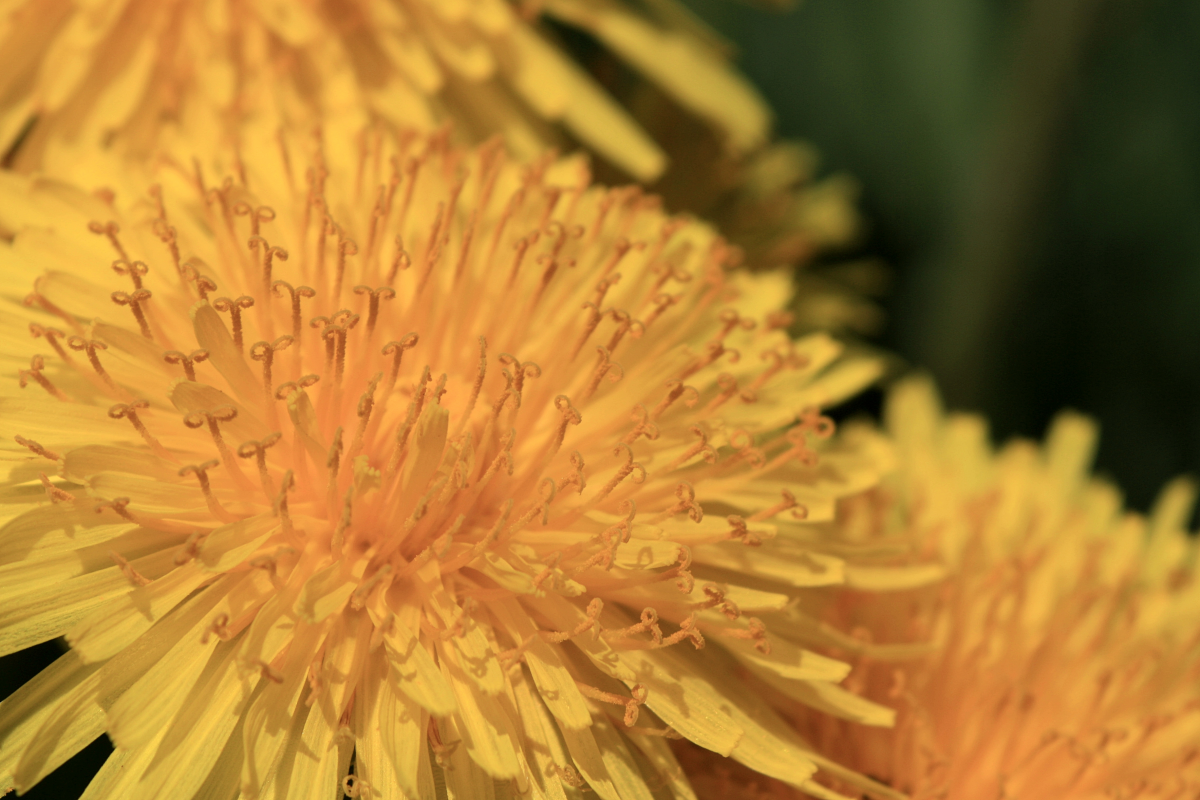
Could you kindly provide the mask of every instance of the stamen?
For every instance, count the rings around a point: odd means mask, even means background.
[[[663,640],[663,635],[658,624],[659,619],[655,609],[646,606],[641,613],[639,623],[620,629],[604,631],[601,635],[606,641],[611,641],[630,638],[641,633],[649,633],[654,644],[661,645]]]
[[[222,463],[218,460],[210,460],[198,465],[186,465],[178,471],[179,476],[183,477],[189,474],[195,474],[200,485],[210,512],[222,522],[229,523],[236,521],[235,517],[223,508],[213,493],[210,484],[207,471]]]
[[[97,352],[107,350],[108,346],[103,342],[85,339],[80,336],[73,336],[68,339],[68,346],[73,350],[85,353],[94,370],[111,389],[119,395],[125,394],[116,384],[109,374],[104,369],[99,360]]]
[[[584,390],[581,397],[581,402],[586,402],[595,392],[603,378],[607,375],[610,382],[615,383],[623,378],[623,368],[617,363],[610,360],[610,349],[597,345],[598,361],[591,378]]]
[[[699,402],[699,393],[696,389],[677,380],[672,380],[666,384],[668,391],[664,398],[651,413],[651,419],[656,420],[678,399],[686,394],[684,402],[689,408],[694,407]]]
[[[134,587],[141,587],[147,585],[152,581],[139,573],[131,564],[114,550],[110,550],[108,554],[111,560],[116,564],[120,571]]]
[[[389,300],[396,297],[396,291],[389,286],[385,286],[374,289],[365,285],[356,285],[353,290],[355,294],[360,295],[365,294],[369,295],[369,301],[367,325],[367,337],[370,338],[374,330],[379,309],[380,299]]]
[[[327,342],[327,358],[330,354],[329,346],[331,342],[335,344],[333,351],[334,373],[334,382],[336,386],[340,386],[345,366],[346,344],[349,331],[355,327],[360,319],[359,314],[351,314],[347,311],[340,311],[334,315],[335,320],[344,313],[350,315],[341,322],[334,322],[324,327],[322,331],[322,338]]]
[[[513,387],[518,397],[518,409],[520,405],[519,399],[523,390],[524,382],[527,377],[534,378],[540,377],[542,373],[540,366],[532,361],[521,362],[516,357],[506,353],[501,353],[498,360],[503,364],[513,367]]]
[[[643,327],[648,328],[669,308],[679,302],[683,296],[682,294],[673,295],[665,293],[660,293],[653,298],[654,307],[643,321]]]
[[[514,245],[515,252],[510,272],[507,286],[510,288],[514,285],[521,265],[529,248],[537,242],[540,236],[540,232],[535,230],[526,236],[518,240]]]
[[[753,330],[757,324],[754,319],[741,317],[735,309],[725,309],[718,314],[718,319],[721,324],[721,328],[710,341],[710,343],[722,342],[733,330],[740,327],[744,331]]]
[[[335,276],[334,289],[332,296],[332,301],[335,305],[339,303],[344,277],[347,255],[354,255],[359,252],[357,244],[349,238],[344,238],[342,230],[339,226],[337,230],[338,238],[338,258]]]
[[[348,457],[352,458],[357,455],[363,444],[365,434],[374,406],[374,394],[383,376],[383,372],[378,372],[371,378],[365,391],[360,397],[356,410],[359,421],[355,435],[352,442]]]
[[[703,518],[703,509],[695,500],[695,490],[690,482],[682,482],[677,485],[675,493],[678,499],[676,503],[667,509],[661,512],[649,521],[650,524],[655,524],[683,512],[687,512],[689,518],[694,522],[699,523]]]
[[[62,459],[62,456],[45,448],[39,443],[18,435],[13,438],[18,444],[28,449],[37,455],[52,461],[56,462]]]
[[[255,458],[259,473],[261,485],[265,495],[270,500],[274,499],[275,491],[267,469],[266,460],[267,450],[278,442],[283,434],[279,432],[274,432],[258,441],[250,440],[239,445],[237,453],[240,458]]]
[[[596,597],[589,602],[586,611],[586,617],[575,628],[568,632],[560,632],[542,631],[541,635],[544,640],[550,643],[559,644],[595,628],[598,636],[601,632],[598,623],[599,616],[603,609],[603,599]]]
[[[282,290],[286,290],[290,300],[292,324],[292,337],[299,344],[302,330],[302,321],[301,298],[312,298],[316,296],[315,290],[307,286],[293,287],[289,282],[281,280],[277,280],[272,283],[272,290],[276,297],[283,297]]]
[[[786,510],[792,509],[792,517],[798,520],[807,519],[807,507],[798,504],[794,495],[786,489],[782,489],[783,500],[776,505],[760,511],[747,518],[751,522],[760,521],[770,519]]]
[[[212,622],[205,631],[201,638],[200,642],[202,645],[207,644],[213,634],[222,641],[227,641],[232,637],[232,633],[228,627],[230,620],[228,613],[222,612],[213,618]]]
[[[349,486],[344,495],[343,499],[341,516],[331,538],[331,553],[334,558],[341,558],[345,541],[345,534],[351,525],[354,493],[354,486]]]
[[[39,475],[40,480],[44,487],[48,498],[52,503],[73,502],[76,500],[75,496],[53,484],[45,473],[41,472]]]
[[[771,647],[764,624],[760,619],[749,616],[746,620],[748,628],[744,629],[723,629],[721,633],[732,638],[746,639],[754,642],[755,649],[764,655],[770,655]]]
[[[151,291],[139,289],[131,294],[121,291],[111,293],[111,300],[118,305],[129,306],[140,328],[142,336],[149,339],[153,339],[153,335],[141,304],[152,297]]]
[[[290,468],[284,474],[279,491],[273,502],[273,512],[279,517],[285,533],[290,534],[295,532],[287,506],[287,493],[295,487],[294,473]]]
[[[70,398],[50,382],[41,372],[45,367],[43,356],[36,354],[31,357],[29,370],[18,370],[19,385],[23,390],[31,379],[57,399],[64,402],[71,402]]]
[[[731,531],[729,536],[730,540],[737,539],[747,546],[756,547],[761,546],[763,539],[758,533],[750,531],[746,520],[742,517],[738,515],[728,515],[727,520],[731,527]]]
[[[145,400],[135,400],[129,404],[119,403],[112,406],[108,411],[108,416],[113,419],[128,419],[133,426],[155,453],[161,457],[170,459],[171,455],[148,431],[137,413],[140,409],[145,409],[149,407],[149,402]]]
[[[786,366],[791,367],[803,366],[804,360],[793,354],[785,356],[774,350],[762,352],[761,358],[772,362],[770,366],[756,377],[746,389],[740,395],[743,401],[748,403],[756,401],[758,391],[776,374]]]
[[[236,461],[232,452],[224,440],[220,430],[219,423],[233,421],[238,415],[237,409],[227,405],[210,410],[190,412],[184,416],[184,425],[191,429],[198,429],[206,424],[220,454],[222,462],[242,488],[247,488],[249,484]]]
[[[143,289],[142,278],[149,273],[148,265],[141,261],[116,260],[112,264],[112,268],[115,273],[122,276],[128,275],[132,278],[133,287],[135,291]]]
[[[181,259],[181,254],[178,244],[176,229],[167,223],[164,218],[154,220],[153,231],[168,248],[181,283],[186,284],[188,280]]]
[[[395,240],[396,246],[396,252],[392,263],[386,278],[386,283],[390,284],[394,283],[396,277],[399,272],[408,270],[411,266],[411,258],[403,246],[403,242],[401,236],[397,235]]]
[[[699,441],[687,449],[679,456],[666,466],[665,471],[671,471],[680,467],[697,455],[702,455],[703,460],[710,464],[716,463],[718,456],[717,450],[712,446],[708,444],[707,435],[699,426],[692,426],[690,430],[692,434],[698,437]]]
[[[130,258],[122,246],[117,235],[120,231],[119,225],[114,221],[109,221],[105,224],[98,221],[92,221],[88,223],[88,230],[95,234],[106,236],[118,254],[121,260],[129,262]]]
[[[740,610],[736,604],[726,599],[724,588],[714,584],[709,584],[703,587],[703,591],[709,600],[691,604],[691,607],[696,610],[701,610],[716,607],[730,620],[737,620],[741,614]]]
[[[251,207],[247,202],[239,202],[234,206],[233,211],[236,216],[248,216],[249,219],[252,238],[260,236],[260,226],[262,222],[266,222],[273,221],[276,216],[275,211],[269,206],[265,206]]]
[[[229,312],[231,316],[232,333],[235,346],[239,352],[243,353],[243,335],[241,314],[243,310],[253,307],[255,302],[253,298],[245,294],[233,300],[226,297],[217,298],[213,303],[213,307],[220,312]]]
[[[642,684],[635,684],[631,689],[632,697],[628,700],[618,695],[600,690],[590,685],[576,680],[576,685],[583,695],[592,699],[625,707],[624,721],[625,727],[631,727],[636,723],[639,713],[639,707],[645,703],[649,693]]]
[[[37,306],[49,313],[58,317],[75,330],[79,332],[84,331],[74,317],[53,303],[36,289],[43,279],[39,278],[35,283],[35,290],[24,297],[21,305],[30,308]]]
[[[272,391],[272,367],[275,353],[285,349],[295,341],[291,335],[284,335],[277,338],[272,342],[260,341],[251,346],[250,351],[251,360],[263,362],[264,401],[273,414],[275,406],[271,403]]]
[[[455,435],[460,434],[469,421],[477,401],[486,375],[487,365],[486,349],[487,345],[485,336],[479,336],[480,360],[478,372],[470,393],[468,401],[460,417],[460,422],[456,429]]]
[[[383,356],[392,355],[393,361],[386,386],[385,395],[389,395],[397,379],[404,352],[416,346],[419,341],[419,335],[415,332],[410,332],[398,341],[391,341],[384,345],[381,352]]]
[[[631,444],[636,441],[639,437],[644,436],[651,441],[658,440],[660,433],[658,427],[650,421],[650,416],[644,405],[638,403],[634,408],[631,416],[637,423],[633,430],[622,439],[624,443]]]
[[[738,383],[736,378],[732,375],[728,373],[721,373],[716,377],[716,382],[721,391],[707,404],[704,410],[705,417],[710,414],[730,399],[735,394],[738,392]]]
[[[173,560],[176,565],[180,566],[193,560],[199,556],[202,543],[206,540],[210,532],[208,531],[198,530],[190,534],[184,545],[179,548]]]
[[[327,493],[327,513],[332,513],[332,509],[336,506],[338,477],[343,449],[343,428],[339,425],[334,432],[332,442],[327,452],[326,467],[329,473]]]
[[[204,349],[197,349],[186,355],[180,351],[174,350],[168,351],[163,354],[164,361],[169,364],[183,366],[187,381],[196,382],[195,364],[201,363],[209,359],[209,352]]]
[[[63,348],[59,340],[67,338],[66,334],[57,328],[45,327],[37,323],[30,323],[29,329],[34,339],[44,337],[59,357],[68,363],[72,363],[73,359],[70,356]]]
[[[622,442],[617,445],[612,452],[616,456],[625,455],[626,461],[617,471],[614,475],[590,502],[591,506],[597,504],[606,497],[627,477],[633,474],[633,483],[638,484],[643,483],[648,475],[641,464],[633,460],[633,453],[629,445]]]
[[[555,408],[560,412],[562,419],[551,445],[549,457],[557,453],[564,441],[568,425],[580,425],[582,417],[578,410],[574,408],[569,397],[565,395],[557,395],[554,401]]]
[[[267,297],[273,285],[272,280],[273,260],[276,256],[281,261],[288,261],[288,251],[279,247],[273,247],[262,236],[254,235],[248,241],[248,245],[257,257],[259,243],[263,246],[262,261],[262,277],[263,295]]]
[[[578,450],[573,450],[570,455],[570,460],[573,469],[572,474],[563,480],[562,489],[565,490],[571,486],[577,487],[577,494],[581,494],[586,485],[586,480],[584,474],[584,458]]]
[[[389,563],[384,565],[373,574],[370,578],[363,582],[357,587],[350,600],[351,607],[357,609],[361,609],[364,605],[372,590],[392,572],[392,565]]]

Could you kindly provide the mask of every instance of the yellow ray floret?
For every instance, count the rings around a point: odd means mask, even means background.
[[[804,593],[857,575],[835,540],[813,533],[813,521],[830,518],[836,499],[872,486],[890,455],[876,436],[839,440],[821,411],[875,378],[876,362],[845,356],[822,334],[793,342],[785,332],[786,277],[728,272],[731,249],[705,225],[664,215],[640,190],[591,187],[582,160],[512,163],[498,145],[465,152],[436,137],[369,132],[354,146],[325,147],[321,137],[247,136],[237,151],[159,164],[150,179],[113,173],[113,186],[90,193],[52,180],[2,176],[0,206],[7,311],[0,318],[0,358],[13,378],[0,386],[7,515],[0,536],[3,653],[65,634],[72,650],[0,707],[0,776],[24,790],[104,730],[119,748],[92,784],[88,798],[293,797],[302,786],[323,797],[339,785],[364,797],[427,797],[443,781],[452,797],[492,797],[494,790],[547,797],[649,798],[654,790],[692,797],[665,740],[682,736],[796,786],[808,786],[815,767],[807,747],[761,700],[736,691],[732,676],[746,670],[838,714],[887,725],[887,713],[836,690],[848,667],[805,648],[806,632],[787,623]],[[908,578],[882,571],[858,575],[858,585],[886,587]]]
[[[712,44],[692,29],[655,20],[615,0],[511,3],[507,0],[123,0],[22,0],[0,4],[0,47],[6,68],[0,78],[0,151],[26,135],[17,164],[68,169],[77,146],[114,146],[135,154],[156,143],[164,126],[181,125],[195,133],[254,118],[306,124],[318,116],[354,128],[373,118],[428,131],[451,120],[462,134],[481,140],[498,133],[527,156],[558,140],[558,126],[638,179],[654,179],[667,163],[662,149],[592,77],[566,55],[539,21],[543,14],[598,39],[697,116],[718,128],[733,150],[744,153],[765,142],[770,119],[764,102]]]

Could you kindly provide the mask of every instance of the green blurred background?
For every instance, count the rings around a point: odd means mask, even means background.
[[[735,44],[739,64],[775,107],[779,134],[813,141],[823,155],[823,172],[848,172],[860,180],[868,230],[861,254],[882,256],[894,269],[880,342],[934,373],[950,406],[986,412],[995,437],[1040,436],[1055,411],[1070,406],[1099,418],[1103,429],[1097,467],[1123,487],[1131,507],[1145,509],[1166,479],[1200,468],[1200,54],[1200,3],[1187,0],[808,0],[787,14],[724,0],[686,0],[693,10]]]

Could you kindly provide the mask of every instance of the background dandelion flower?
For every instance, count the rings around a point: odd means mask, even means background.
[[[702,224],[665,216],[640,190],[591,187],[582,159],[512,164],[498,145],[461,152],[442,137],[363,135],[360,149],[247,132],[236,153],[160,165],[147,189],[87,192],[47,179],[0,175],[0,225],[12,241],[0,248],[11,304],[0,320],[0,357],[19,378],[4,386],[0,414],[7,440],[0,651],[9,652],[65,633],[72,650],[0,706],[0,775],[24,790],[105,730],[119,748],[89,787],[87,798],[289,797],[311,785],[313,796],[428,797],[442,781],[450,798],[506,796],[693,797],[665,740],[681,736],[796,786],[808,786],[815,767],[806,747],[760,699],[737,692],[734,674],[749,670],[821,708],[857,718],[880,711],[836,687],[849,668],[809,650],[790,623],[805,592],[837,583],[886,586],[891,577],[859,572],[801,520],[829,519],[837,499],[872,485],[889,456],[877,437],[841,442],[818,409],[855,391],[878,373],[874,360],[839,356],[839,346],[823,334],[792,341],[785,332],[786,275],[726,272],[732,249]]]
[[[0,86],[0,149],[5,150],[32,124],[17,163],[71,162],[54,148],[69,144],[111,146],[135,154],[154,144],[165,122],[208,128],[263,115],[308,125],[315,119],[336,120],[350,130],[377,119],[428,131],[452,119],[460,135],[479,142],[499,132],[520,155],[531,156],[560,139],[557,126],[640,181],[658,177],[667,162],[662,149],[598,83],[555,44],[553,33],[536,21],[544,16],[594,37],[685,107],[721,130],[724,143],[736,152],[748,152],[766,141],[771,115],[757,92],[728,64],[700,23],[669,2],[658,21],[620,1],[550,0],[546,2],[395,0],[186,0],[179,2],[132,0],[98,4],[72,0],[6,3],[0,46],[7,64]]]
[[[794,713],[799,729],[823,754],[920,799],[941,797],[1087,798],[1100,797],[1194,797],[1200,789],[1200,587],[1196,577],[1196,542],[1184,532],[1196,493],[1190,480],[1168,485],[1148,520],[1122,512],[1116,490],[1087,476],[1097,436],[1091,421],[1069,412],[1056,419],[1043,446],[1017,441],[994,453],[981,418],[943,414],[929,382],[915,379],[894,389],[887,410],[888,429],[897,443],[899,467],[880,489],[846,502],[843,529],[848,538],[879,542],[891,537],[916,540],[927,547],[927,557],[947,563],[950,579],[879,608],[854,593],[843,593],[824,619],[855,631],[860,642],[839,651],[856,665],[846,684],[863,697],[898,707],[895,730],[863,729]],[[933,642],[937,649],[921,658],[897,661],[886,656],[903,641]],[[695,782],[701,797],[722,797],[720,775]],[[759,779],[775,798],[794,795],[786,786]]]

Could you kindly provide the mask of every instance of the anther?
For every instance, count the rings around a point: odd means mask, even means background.
[[[141,261],[136,261],[130,262],[126,260],[119,259],[112,262],[112,268],[115,273],[122,276],[129,275],[132,280],[134,291],[143,289],[142,278],[149,273],[149,266]]]
[[[18,435],[13,438],[18,444],[28,449],[35,454],[56,462],[63,457],[58,454],[45,448],[39,443]]]
[[[39,475],[40,480],[44,487],[47,497],[52,503],[73,502],[76,500],[75,496],[53,484],[45,473],[41,472]]]
[[[44,337],[58,356],[65,361],[69,363],[73,360],[65,350],[59,340],[67,338],[67,335],[62,331],[56,328],[50,327],[45,327],[37,323],[30,323],[29,328],[31,334],[35,339]]]
[[[206,361],[209,357],[209,352],[204,349],[197,349],[186,355],[180,351],[174,350],[168,351],[163,354],[164,361],[169,364],[183,366],[187,380],[194,382],[196,381],[195,365]]]
[[[554,404],[561,416],[561,421],[551,445],[550,455],[557,453],[564,441],[568,425],[580,425],[582,417],[578,410],[574,408],[569,397],[565,395],[557,395],[554,400]]]
[[[411,266],[411,257],[404,248],[402,237],[398,234],[395,240],[396,248],[394,257],[385,281],[389,284],[393,283],[396,277],[399,272],[408,270]]]
[[[70,402],[70,398],[50,382],[42,373],[45,367],[43,356],[36,354],[31,357],[29,370],[18,370],[19,388],[26,388],[30,380],[34,381],[46,391],[60,401]]]
[[[365,391],[360,397],[356,410],[359,421],[349,454],[351,458],[357,455],[363,443],[363,439],[375,404],[374,395],[383,376],[383,372],[378,372],[371,378]]]
[[[138,415],[138,411],[150,407],[147,400],[135,400],[129,404],[119,403],[111,406],[108,412],[108,416],[113,419],[128,419],[135,429],[158,456],[165,458],[171,458],[170,454],[148,431]]]
[[[294,472],[290,469],[284,473],[279,491],[273,502],[273,511],[279,518],[285,532],[289,534],[294,531],[287,504],[287,493],[295,487]]]
[[[603,600],[598,597],[594,597],[587,606],[584,619],[573,630],[556,632],[550,631],[540,631],[542,638],[549,643],[559,644],[595,628],[597,636],[601,633],[598,623],[599,617],[603,609]]]
[[[368,305],[367,334],[368,338],[372,335],[377,319],[380,300],[389,300],[396,297],[396,291],[389,286],[385,286],[374,289],[365,285],[356,285],[353,290],[355,294],[360,295],[366,294],[369,296]]]
[[[643,321],[643,327],[647,328],[661,316],[668,308],[677,303],[682,299],[682,294],[674,295],[662,293],[655,296],[653,300],[654,307]]]
[[[111,377],[104,369],[100,362],[97,353],[108,349],[107,345],[100,341],[84,339],[80,336],[71,336],[68,340],[68,345],[72,350],[85,353],[93,368],[109,387],[119,394],[123,394]]]
[[[129,262],[130,258],[122,246],[117,235],[120,231],[119,225],[114,221],[109,221],[105,224],[98,221],[92,221],[88,223],[88,230],[95,234],[106,236],[122,260]]]
[[[140,328],[142,336],[152,340],[153,336],[142,304],[152,296],[151,291],[144,289],[138,289],[131,294],[121,291],[111,293],[111,300],[118,305],[129,306]]]
[[[211,410],[189,412],[184,418],[184,425],[191,429],[197,429],[207,425],[221,458],[226,467],[238,482],[243,485],[248,483],[241,471],[221,433],[219,423],[233,421],[238,415],[237,409],[232,406],[221,406]]]
[[[335,385],[340,385],[345,366],[346,346],[348,334],[358,323],[360,319],[359,314],[351,314],[347,317],[343,317],[344,321],[339,322],[335,321],[325,326],[322,331],[322,338],[327,342],[327,357],[329,353],[329,344],[332,340],[336,344],[333,351],[334,373],[334,379]],[[342,311],[334,315],[335,320],[342,315]]]
[[[284,335],[276,338],[273,342],[259,341],[252,345],[250,349],[251,360],[263,362],[263,375],[264,397],[269,407],[272,394],[272,367],[275,353],[286,348],[292,344],[294,340],[291,335]]]
[[[258,244],[262,245],[262,281],[264,297],[270,292],[273,285],[272,281],[273,259],[277,257],[282,261],[288,261],[288,251],[279,247],[271,246],[262,236],[254,235],[248,241],[249,247],[257,256],[258,250]]]
[[[640,338],[644,332],[644,324],[632,318],[628,312],[620,309],[610,309],[607,314],[617,323],[617,327],[607,347],[610,352],[614,351],[627,332],[635,339]]]
[[[272,290],[276,297],[282,297],[285,290],[290,298],[292,325],[292,336],[299,343],[303,325],[302,321],[301,300],[315,297],[316,291],[306,285],[293,288],[291,284],[282,280],[277,280],[272,283]]]
[[[268,472],[266,461],[267,450],[278,442],[283,435],[279,432],[273,432],[259,441],[250,440],[238,446],[237,455],[242,458],[255,458],[258,469],[263,490],[268,499],[274,499],[275,492],[272,481]]]
[[[756,649],[764,655],[769,655],[771,651],[770,642],[767,638],[767,633],[765,625],[760,619],[749,616],[746,620],[748,628],[744,629],[728,629],[722,632],[732,638],[752,640]]]
[[[747,520],[738,515],[727,515],[727,521],[731,527],[729,538],[732,540],[737,539],[747,546],[756,547],[761,546],[763,539],[758,533],[750,531],[748,527]]]
[[[207,505],[210,511],[216,518],[225,523],[230,523],[236,521],[235,517],[222,507],[220,503],[212,492],[207,471],[219,465],[220,460],[210,460],[198,465],[186,465],[178,471],[179,476],[183,477],[189,474],[195,474],[199,483]]]
[[[343,426],[338,426],[334,432],[332,442],[327,453],[326,467],[329,472],[329,479],[327,497],[327,509],[331,513],[336,504],[338,479],[343,449]]]
[[[253,307],[255,300],[249,296],[244,295],[232,300],[226,297],[217,298],[213,303],[213,307],[220,312],[229,312],[231,316],[231,323],[234,343],[239,353],[243,352],[243,335],[241,314],[243,310]]]

